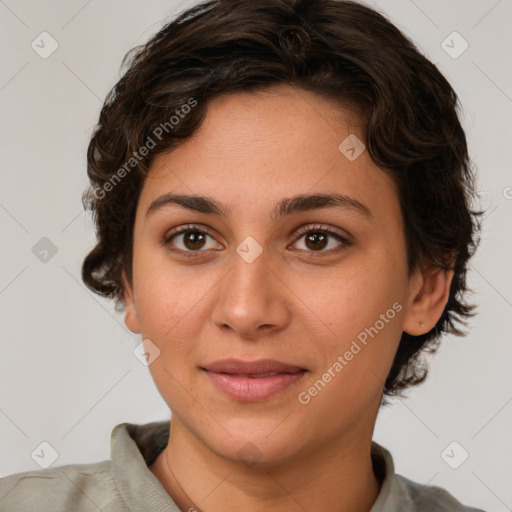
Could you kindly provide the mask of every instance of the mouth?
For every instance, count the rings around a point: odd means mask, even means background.
[[[296,385],[303,377],[307,370],[303,368],[274,360],[262,360],[251,362],[245,362],[240,360],[231,359],[214,362],[201,368],[216,388],[234,400],[245,402],[257,402],[266,400]]]

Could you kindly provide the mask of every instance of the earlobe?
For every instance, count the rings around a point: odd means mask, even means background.
[[[125,277],[123,277],[123,295],[124,301],[125,317],[124,321],[129,330],[135,333],[140,333],[141,331],[136,307],[132,288]]]
[[[424,334],[433,329],[441,316],[448,300],[449,296],[451,283],[453,276],[453,270],[447,270],[431,266],[425,270],[418,281],[411,290],[406,312],[404,319],[403,330],[409,334],[416,336]]]

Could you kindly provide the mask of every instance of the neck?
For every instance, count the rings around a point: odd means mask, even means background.
[[[322,449],[273,466],[262,468],[246,466],[239,462],[225,459],[212,452],[185,427],[177,418],[173,416],[168,445],[160,454],[150,469],[180,509],[188,511],[229,512],[243,510],[254,512],[272,510],[278,512],[302,511],[307,510],[369,512],[379,493],[381,484],[374,474],[371,457],[371,440],[373,429],[355,432],[326,445]]]

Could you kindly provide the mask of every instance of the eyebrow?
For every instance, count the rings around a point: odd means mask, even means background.
[[[296,213],[304,212],[324,208],[331,208],[336,207],[357,212],[362,215],[369,218],[373,217],[369,208],[356,199],[342,194],[325,194],[303,194],[283,199],[275,205],[270,215],[272,220],[277,220],[283,217]],[[146,218],[162,208],[171,205],[176,205],[189,210],[201,213],[215,215],[226,219],[231,214],[231,209],[212,198],[204,196],[192,195],[184,195],[169,193],[159,197],[152,202],[146,213]]]

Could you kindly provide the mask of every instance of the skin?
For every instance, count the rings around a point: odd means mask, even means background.
[[[374,474],[369,450],[384,383],[403,331],[416,335],[429,331],[439,319],[447,301],[452,273],[426,267],[409,276],[402,216],[394,181],[373,163],[367,151],[350,162],[337,147],[351,133],[363,139],[357,114],[309,92],[283,85],[254,93],[229,94],[212,100],[203,126],[181,146],[155,158],[140,194],[134,229],[133,283],[125,282],[125,325],[158,347],[160,354],[149,366],[155,384],[172,412],[169,442],[150,469],[181,510],[236,511],[370,510],[382,486]],[[262,402],[239,402],[220,392],[199,367],[228,356],[250,361],[267,357],[308,369],[298,384]],[[294,213],[275,221],[269,215],[277,201],[297,194],[335,192],[357,199],[371,211],[370,217],[348,208],[324,208]],[[308,404],[299,403],[298,394],[309,389],[365,329],[371,326],[397,302],[403,307]],[[169,205],[145,215],[153,200],[168,192],[209,196],[232,209],[226,218]],[[317,224],[334,229],[352,243],[347,246],[331,235],[323,245],[306,244],[306,235],[296,235],[299,227],[308,225],[315,234]],[[201,244],[195,245],[182,232],[166,244],[161,241],[177,227],[194,223],[202,225],[190,230],[209,233]],[[235,251],[249,235],[256,240],[263,252],[250,264]],[[259,462],[247,466],[237,452],[251,442]],[[195,253],[195,258],[184,257],[183,252]]]

